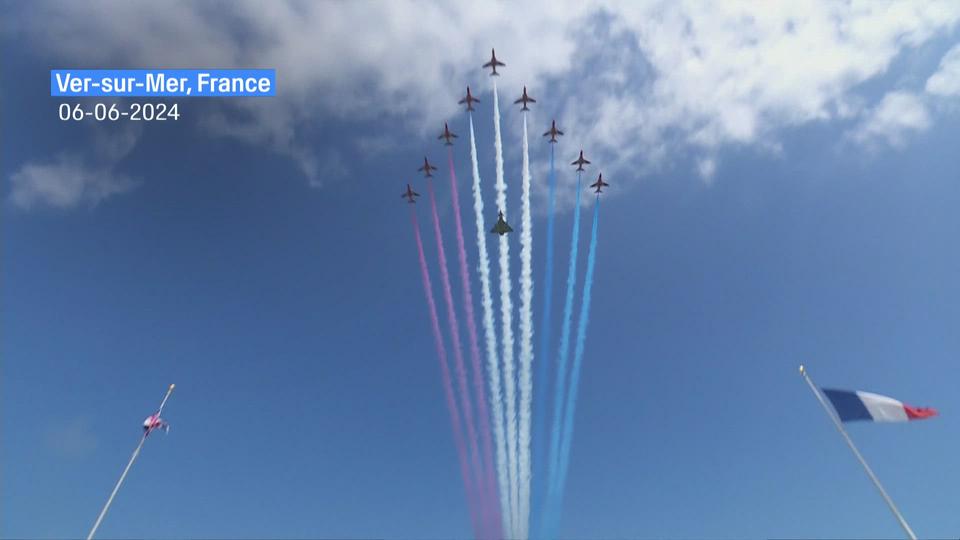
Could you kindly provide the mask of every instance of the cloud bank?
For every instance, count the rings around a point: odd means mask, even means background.
[[[85,157],[76,153],[62,152],[49,161],[27,162],[10,177],[11,190],[8,198],[14,206],[24,210],[39,208],[69,209],[80,206],[93,207],[110,196],[129,191],[137,186],[138,182],[131,177],[116,171],[116,166],[135,146],[141,132],[138,125],[132,124],[109,134],[101,129],[94,130],[91,155]]]
[[[321,184],[323,156],[305,142],[303,132],[324,117],[366,121],[391,117],[409,135],[431,135],[438,125],[458,112],[456,101],[467,84],[486,90],[490,84],[479,67],[493,45],[507,64],[499,84],[508,94],[526,84],[540,102],[530,118],[535,126],[546,125],[554,114],[567,134],[559,149],[562,156],[584,147],[612,178],[628,173],[632,179],[673,160],[691,158],[690,170],[708,179],[717,173],[717,152],[728,146],[755,146],[758,150],[780,152],[777,131],[809,123],[862,117],[861,139],[902,145],[909,132],[924,129],[931,121],[907,95],[894,93],[872,107],[862,107],[857,85],[884,74],[898,54],[950,33],[960,19],[960,2],[897,2],[806,0],[787,2],[535,2],[522,4],[414,2],[259,2],[201,3],[101,2],[61,2],[34,4],[19,10],[17,31],[43,53],[75,66],[270,67],[278,70],[278,97],[271,100],[236,100],[200,122],[213,135],[234,137],[292,158],[312,184]],[[927,83],[928,94],[955,95],[960,91],[960,53],[955,47]]]

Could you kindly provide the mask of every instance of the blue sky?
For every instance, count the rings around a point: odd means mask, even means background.
[[[322,14],[314,7],[280,4],[263,12],[238,2],[221,18],[199,5],[138,11],[108,2],[94,5],[83,23],[45,17],[77,9],[68,4],[4,7],[2,101],[2,326],[0,535],[11,538],[65,538],[85,535],[138,439],[139,425],[172,381],[178,385],[166,411],[172,433],[150,439],[99,533],[102,538],[464,538],[470,530],[405,206],[397,196],[408,181],[423,192],[415,171],[424,153],[442,162],[436,134],[445,119],[464,141],[467,121],[453,100],[469,82],[482,100],[476,118],[487,209],[494,204],[490,85],[477,67],[492,42],[505,62],[501,98],[514,98],[528,73],[537,135],[554,114],[567,135],[557,161],[572,161],[580,144],[612,185],[604,201],[592,309],[561,535],[568,538],[900,537],[901,531],[797,374],[801,362],[821,385],[878,392],[941,411],[941,418],[905,425],[852,425],[851,434],[920,537],[955,537],[960,525],[954,502],[959,476],[956,382],[960,299],[958,251],[960,57],[955,8],[919,13],[876,13],[857,8],[837,16],[854,31],[807,53],[771,39],[768,12],[749,23],[732,14],[654,5],[643,10],[610,5],[573,7],[576,25],[547,30],[563,13],[481,7],[474,18],[462,8],[423,7],[424,36],[394,8],[339,4]],[[279,91],[275,100],[180,100],[181,121],[138,126],[61,123],[49,91],[48,69],[59,67],[151,67],[277,67]],[[541,284],[547,144],[530,142],[534,170],[534,278]],[[562,169],[553,320],[559,319],[575,177]],[[503,119],[511,207],[519,206],[519,114],[511,109]],[[458,143],[455,156],[468,238],[473,232],[467,147]],[[800,43],[823,42],[817,14],[784,13]],[[453,231],[446,175],[440,168],[438,194],[445,231]],[[673,58],[676,28],[699,51]],[[419,206],[428,259],[435,260],[425,203]],[[607,49],[586,40],[589,28],[598,31]],[[358,36],[340,40],[339,25]],[[577,65],[575,52],[596,61]],[[542,289],[534,289],[538,320]],[[394,67],[394,54],[413,63]],[[447,16],[450,27],[428,23]]]

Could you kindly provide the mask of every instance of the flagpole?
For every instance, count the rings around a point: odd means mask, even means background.
[[[869,466],[842,425],[842,423],[828,403],[827,403],[822,394],[812,381],[804,366],[800,365],[799,371],[823,408],[834,424],[855,456],[862,466],[907,535],[910,540],[917,540],[916,536],[880,482],[878,478]]]
[[[112,503],[127,474],[138,456],[146,439],[146,435],[143,435],[132,455],[122,474],[114,488],[87,537],[86,540],[92,540],[95,534]]]
[[[85,540],[92,540],[102,521],[110,507],[118,491],[125,479],[134,462],[137,458],[144,444],[148,434],[145,432],[127,464],[103,508]],[[168,390],[163,399],[156,415],[158,417],[176,385],[172,384],[168,388]]]

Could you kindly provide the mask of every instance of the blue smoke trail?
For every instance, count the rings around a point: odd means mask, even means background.
[[[590,308],[598,233],[598,224],[600,205],[600,199],[598,194],[595,203],[590,243],[588,254],[586,274],[577,333],[577,338],[573,365],[571,369],[570,385],[565,414],[564,430],[560,456],[559,476],[556,492],[556,509],[558,518],[563,499],[569,464],[570,450],[573,433],[578,388]],[[555,519],[553,537],[555,537],[559,526],[559,519]]]
[[[557,482],[558,480],[557,471],[559,464],[559,450],[563,401],[563,394],[565,383],[566,366],[569,354],[570,335],[576,276],[580,219],[580,199],[582,176],[578,171],[578,176],[568,272],[566,296],[563,314],[563,322],[554,398],[554,409],[552,429],[550,441],[548,481],[547,496],[544,503],[541,531],[550,531],[554,518]]]
[[[549,382],[550,335],[551,325],[554,243],[554,222],[556,186],[555,167],[555,145],[551,143],[549,186],[549,200],[546,236],[546,259],[545,266],[543,316],[541,330],[539,365],[536,375],[534,398],[533,471],[532,507],[536,513],[541,511],[547,484],[543,476],[545,469],[546,448],[545,431],[547,402],[546,398]],[[534,530],[533,538],[539,538],[539,528]],[[533,519],[534,528],[538,526],[539,520]]]

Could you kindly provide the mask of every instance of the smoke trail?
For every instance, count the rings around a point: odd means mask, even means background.
[[[443,242],[433,183],[428,178],[427,183],[434,228],[443,295],[447,311],[447,321],[450,331],[454,361],[455,374],[467,436],[467,448],[478,498],[478,511],[483,523],[489,521],[488,506],[483,488],[483,472],[481,467],[477,437],[474,421],[472,401],[470,397],[459,329],[459,324],[454,307],[452,289]]]
[[[573,365],[571,369],[570,384],[565,415],[563,438],[561,449],[556,502],[558,513],[562,504],[569,463],[571,442],[573,434],[575,413],[579,381],[590,309],[598,233],[598,225],[600,206],[600,198],[597,194],[594,208],[593,219],[584,288],[579,319]],[[554,528],[558,527],[560,519],[555,519]],[[558,532],[554,529],[554,536]]]
[[[563,393],[565,386],[566,365],[568,360],[576,273],[580,219],[580,199],[582,176],[578,171],[577,186],[567,283],[556,381],[554,391],[554,410],[551,437],[550,437],[548,484],[547,496],[544,502],[543,526],[541,530],[548,533],[552,530],[551,526],[554,520],[557,483],[558,478],[557,471],[559,464],[559,449],[563,403]]]
[[[439,320],[433,295],[431,281],[427,267],[419,226],[415,211],[411,207],[411,220],[415,235],[422,278],[427,303],[437,356],[440,364],[443,388],[447,407],[450,415],[452,428],[467,500],[475,533],[480,532],[474,489],[469,471],[467,452],[454,396],[451,378],[447,362],[447,356],[440,329]]]
[[[532,463],[533,467],[532,477],[535,484],[532,494],[532,507],[535,512],[542,512],[542,505],[547,485],[544,476],[546,453],[545,427],[546,421],[547,394],[549,382],[549,358],[552,303],[554,241],[554,223],[556,184],[555,169],[555,145],[551,143],[549,186],[549,200],[546,236],[546,255],[544,285],[543,317],[541,326],[539,364],[536,375],[533,411],[534,418],[532,443],[533,447]],[[533,521],[535,526],[539,524],[539,513],[538,519]],[[540,538],[540,534],[535,534],[535,538]]]
[[[531,465],[530,444],[532,393],[533,331],[532,309],[533,293],[532,262],[532,224],[530,212],[530,178],[527,115],[523,113],[522,166],[522,193],[521,197],[522,215],[520,245],[521,273],[520,277],[521,299],[519,328],[521,336],[519,385],[520,389],[519,442],[519,500],[520,523],[519,538],[524,539],[529,537]]]
[[[483,214],[484,207],[480,185],[481,180],[479,172],[473,120],[471,114],[469,118],[473,185],[472,186],[479,258],[478,268],[480,275],[483,316],[482,322],[484,330],[487,355],[487,365],[494,421],[494,440],[496,448],[497,474],[503,535],[508,537],[512,524],[509,511],[508,481],[504,418],[500,374],[497,353],[497,340],[493,315],[493,303],[490,282],[490,265],[486,241],[486,231]]]
[[[500,510],[495,502],[496,495],[495,490],[496,480],[494,474],[493,455],[491,439],[490,413],[485,394],[478,337],[471,286],[468,269],[457,182],[453,158],[452,146],[448,153],[452,202],[454,213],[462,296],[467,322],[467,327],[471,361],[473,390],[477,400],[478,424],[482,446],[482,466],[484,472],[483,485],[487,507],[490,513],[491,527],[500,527]],[[500,537],[501,532],[494,535]]]
[[[519,538],[519,525],[517,430],[514,353],[514,342],[512,324],[512,313],[511,284],[509,258],[509,243],[507,235],[499,235],[499,277],[501,297],[502,339],[502,359],[506,408],[508,473],[510,485],[509,494],[512,527],[510,531],[512,538]],[[506,185],[504,180],[502,146],[497,86],[494,79],[493,89],[494,128],[496,165],[496,203],[499,211],[503,213],[504,219],[507,219],[506,194]]]

